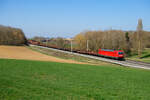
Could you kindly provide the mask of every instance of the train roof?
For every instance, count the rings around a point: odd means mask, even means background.
[[[116,51],[123,51],[121,50],[116,50],[106,49],[102,49],[100,50],[107,51],[113,51],[111,52]]]
[[[109,51],[116,51],[114,50],[106,49],[102,49],[100,50]]]

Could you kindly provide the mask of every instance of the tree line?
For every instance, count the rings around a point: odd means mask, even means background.
[[[97,52],[99,48],[110,49],[118,50],[119,49],[124,50],[125,54],[128,56],[129,56],[134,53],[139,55],[139,58],[141,58],[141,54],[144,49],[146,48],[150,48],[150,32],[146,31],[143,30],[142,18],[138,20],[137,30],[135,31],[128,31],[116,30],[98,31],[90,31],[82,32],[78,34],[74,37],[74,39],[78,45],[77,46],[78,49],[85,50],[93,51]]]
[[[22,30],[17,28],[8,27],[0,25],[0,45],[22,45],[27,44],[27,40]]]
[[[90,31],[82,32],[78,34],[74,37],[75,42],[78,44],[76,49],[87,50],[87,41],[88,43],[88,49],[89,51],[93,51],[97,52],[99,48],[108,49],[112,49],[116,50],[120,49],[125,51],[124,52],[128,55],[130,55],[132,52],[137,53],[138,51],[139,45],[139,41],[138,32],[130,31],[113,30],[109,30],[105,31]],[[150,32],[144,31],[142,31],[140,39],[142,42],[141,49],[147,48],[150,47]]]
[[[34,36],[36,37],[31,38],[31,40],[35,40],[39,42],[41,42],[47,45],[56,46],[60,48],[64,48],[69,49],[70,47],[70,40],[69,40],[65,38],[59,37],[53,38],[49,38],[38,36]]]

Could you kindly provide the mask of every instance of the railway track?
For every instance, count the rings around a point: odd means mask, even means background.
[[[36,46],[42,48],[44,48],[57,51],[65,53],[73,54],[76,55],[90,58],[99,60],[107,62],[116,64],[128,67],[133,67],[138,68],[149,69],[150,71],[150,63],[141,62],[132,60],[118,61],[120,60],[109,59],[101,57],[94,56],[90,55],[81,54],[67,51],[65,51],[57,49],[51,48],[41,46],[33,45],[29,45],[32,46]]]

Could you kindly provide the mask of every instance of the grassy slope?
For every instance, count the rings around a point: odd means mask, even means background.
[[[36,47],[26,47],[33,50],[47,55],[52,56],[63,59],[75,60],[76,61],[83,62],[91,64],[101,65],[104,64],[108,64],[108,63],[98,60],[84,57],[75,55],[73,54],[69,54],[65,53],[52,50],[44,48]]]
[[[150,71],[148,70],[128,68],[121,67],[109,65],[98,66],[86,65],[70,64],[46,62],[33,61],[17,60],[0,59],[0,100],[149,100],[150,96]]]
[[[143,58],[141,59],[139,59],[137,54],[133,55],[127,59],[129,59],[139,61],[147,62],[150,63],[150,48],[148,48],[144,50],[141,57]]]

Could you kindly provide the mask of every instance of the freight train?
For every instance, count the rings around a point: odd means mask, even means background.
[[[103,57],[116,59],[119,60],[125,60],[125,58],[123,50],[113,50],[103,49],[99,49],[98,53],[96,52],[85,51],[77,50],[72,50],[72,51],[69,49],[64,48],[60,48],[56,46],[52,45],[46,45],[37,41],[33,40],[28,40],[28,44],[30,44],[40,46],[51,48],[62,50],[72,52],[83,54],[97,56]]]

